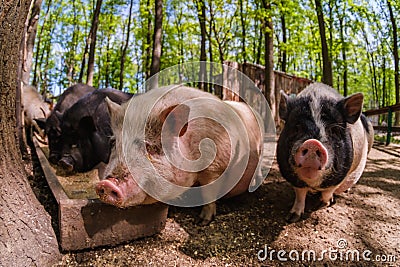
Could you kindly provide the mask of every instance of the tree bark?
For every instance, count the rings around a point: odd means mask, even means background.
[[[200,61],[205,63],[200,63],[199,81],[205,81],[206,79],[206,68],[205,61],[207,60],[206,53],[206,38],[207,40],[206,31],[206,11],[205,2],[202,0],[198,0],[196,1],[195,1],[197,9],[198,16],[201,32],[201,42],[200,57]],[[199,82],[199,89],[203,90],[204,91],[206,90],[206,86],[204,82]]]
[[[49,0],[47,3],[46,15],[45,15],[42,26],[39,33],[37,43],[37,47],[36,51],[34,68],[32,85],[36,87],[38,87],[37,86],[39,82],[38,72],[39,64],[40,50],[43,33],[44,29],[44,25],[46,25],[47,20],[49,16],[49,13],[52,2],[53,1]]]
[[[239,0],[240,16],[241,25],[242,33],[241,39],[242,43],[242,50],[243,62],[246,63],[247,61],[246,44],[246,28],[244,15],[243,6],[243,0]]]
[[[347,46],[344,33],[344,29],[345,25],[344,26],[345,11],[343,10],[339,16],[340,37],[341,43],[341,50],[343,65],[343,95],[346,96],[348,95],[348,73],[347,54]]]
[[[35,41],[39,19],[39,16],[41,8],[42,0],[35,0],[32,7],[30,18],[28,22],[27,29],[25,45],[24,60],[22,72],[22,82],[27,85],[29,84],[30,73],[31,69]]]
[[[127,34],[124,47],[123,47],[120,64],[121,64],[119,84],[119,90],[123,90],[124,71],[125,62],[127,50],[129,44],[130,34],[130,30],[132,17],[133,1],[134,0],[130,0],[129,14],[128,21],[127,30]]]
[[[278,119],[278,114],[276,111],[276,98],[275,94],[274,73],[274,60],[273,55],[274,57],[273,42],[273,24],[271,14],[271,4],[269,0],[263,0],[263,7],[267,13],[267,15],[264,19],[263,23],[265,38],[265,82],[264,80],[265,86],[265,91],[264,93],[270,107],[273,118],[277,121]]]
[[[16,107],[15,103],[16,89],[21,80],[17,75],[20,56],[20,42],[24,36],[23,31],[31,1],[15,0],[4,3],[0,12],[0,34],[2,38],[0,42],[0,136],[0,212],[0,266],[48,266],[56,263],[60,256],[56,237],[51,226],[51,219],[35,197],[28,183],[16,140],[16,122],[15,115]]]
[[[323,73],[322,82],[328,85],[333,86],[333,80],[332,65],[327,43],[325,31],[325,25],[322,6],[322,1],[320,0],[315,0],[316,10],[317,15],[318,19],[319,30],[320,34],[322,50],[323,64]]]
[[[286,50],[287,50],[286,46],[287,42],[287,34],[286,25],[285,14],[281,14],[280,20],[281,18],[282,36],[282,43],[284,44],[284,48],[282,52],[282,61],[281,70],[282,72],[286,72],[287,62],[287,54]]]
[[[163,10],[163,1],[161,0],[155,0],[155,21],[153,37],[153,41],[152,60],[150,68],[150,77],[156,74],[160,71],[161,65],[162,38],[162,32]],[[149,88],[150,89],[157,87],[158,87],[158,79],[153,78]]]
[[[94,12],[92,21],[91,30],[89,36],[90,36],[89,49],[88,67],[87,72],[87,80],[86,84],[90,86],[94,85],[93,84],[94,69],[95,55],[95,51],[97,34],[97,30],[99,23],[99,18],[102,2],[102,0],[97,0],[96,3],[95,12]]]
[[[151,55],[151,30],[152,22],[151,15],[150,0],[147,0],[146,7],[148,9],[147,22],[146,40],[145,49],[145,62],[144,67],[145,77],[146,81],[152,75],[150,75]]]

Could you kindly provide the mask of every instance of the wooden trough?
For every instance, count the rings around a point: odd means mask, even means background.
[[[161,203],[157,204],[120,209],[102,202],[97,197],[94,190],[94,185],[98,180],[97,169],[86,173],[69,176],[64,176],[48,162],[46,155],[48,152],[46,147],[41,146],[37,140],[34,140],[37,155],[50,188],[58,204],[59,238],[61,249],[65,251],[78,250],[100,246],[111,245],[115,245],[143,237],[150,236],[160,232],[165,226],[168,210],[168,206]]]

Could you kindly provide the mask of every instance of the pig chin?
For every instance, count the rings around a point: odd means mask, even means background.
[[[306,183],[311,182],[318,180],[322,180],[321,179],[324,175],[325,170],[321,170],[311,167],[300,167],[296,168],[295,167],[295,172],[301,180],[305,181]]]

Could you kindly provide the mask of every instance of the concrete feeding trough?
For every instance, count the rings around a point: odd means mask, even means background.
[[[60,234],[59,239],[61,248],[65,251],[78,250],[100,246],[109,245],[115,245],[143,237],[150,236],[160,232],[165,226],[168,209],[167,205],[160,203],[152,205],[141,206],[124,209],[120,209],[102,202],[98,198],[94,189],[94,184],[99,181],[96,169],[89,172],[66,176],[60,172],[57,168],[52,166],[47,160],[48,150],[47,146],[43,146],[36,140],[34,140],[36,151],[38,157],[50,188],[58,204],[59,228]]]

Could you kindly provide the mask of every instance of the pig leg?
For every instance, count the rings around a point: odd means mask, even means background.
[[[333,204],[334,204],[334,199],[333,194],[336,189],[336,187],[331,187],[333,188],[329,188],[326,190],[321,192],[321,200],[322,204],[321,207],[329,206]]]
[[[287,221],[290,222],[296,222],[300,220],[301,216],[304,212],[306,196],[308,191],[308,188],[300,188],[294,187],[295,192],[296,196],[295,201],[291,210],[287,218]]]
[[[213,202],[203,206],[202,210],[199,216],[200,220],[199,219],[199,224],[203,226],[207,225],[215,218],[216,214],[216,204],[217,203]]]

